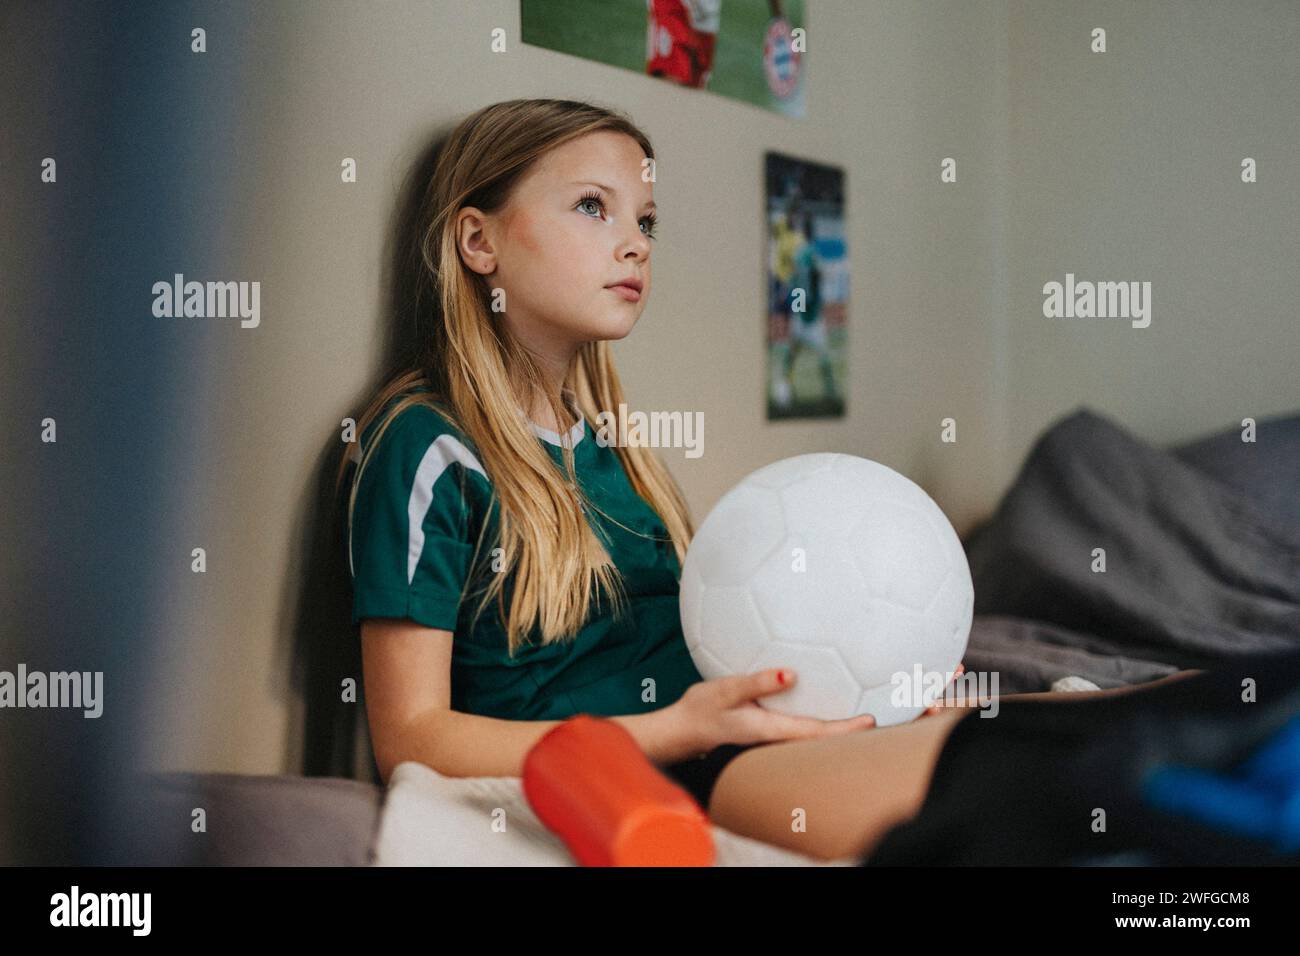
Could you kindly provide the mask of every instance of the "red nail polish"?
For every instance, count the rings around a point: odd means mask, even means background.
[[[785,671],[781,670],[777,674],[779,683],[784,684],[786,681],[786,676]]]

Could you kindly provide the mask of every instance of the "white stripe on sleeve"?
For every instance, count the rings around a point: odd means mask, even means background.
[[[479,472],[486,479],[487,475],[475,456],[463,443],[450,434],[443,434],[432,442],[422,458],[415,477],[408,503],[409,541],[408,566],[408,585],[412,583],[425,542],[423,527],[424,520],[432,503],[434,485],[453,462],[459,462],[465,467]]]

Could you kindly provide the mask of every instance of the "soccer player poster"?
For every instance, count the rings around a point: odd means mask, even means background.
[[[707,90],[796,118],[803,118],[806,64],[804,0],[520,0],[522,42],[637,71],[683,86]]]
[[[845,414],[846,328],[849,281],[844,225],[842,170],[768,152],[765,157],[768,236],[767,297],[768,419],[838,417]]]

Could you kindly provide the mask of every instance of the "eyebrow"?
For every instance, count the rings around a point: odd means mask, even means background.
[[[569,185],[591,185],[602,189],[613,195],[617,195],[617,190],[607,185],[593,181],[573,181]],[[645,204],[651,208],[657,210],[657,207],[654,201],[650,200]]]

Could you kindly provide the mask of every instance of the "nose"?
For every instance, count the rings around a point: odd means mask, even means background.
[[[633,232],[624,242],[619,249],[617,257],[622,261],[630,257],[642,262],[648,256],[650,251],[650,239],[641,231],[639,222],[633,224]]]

